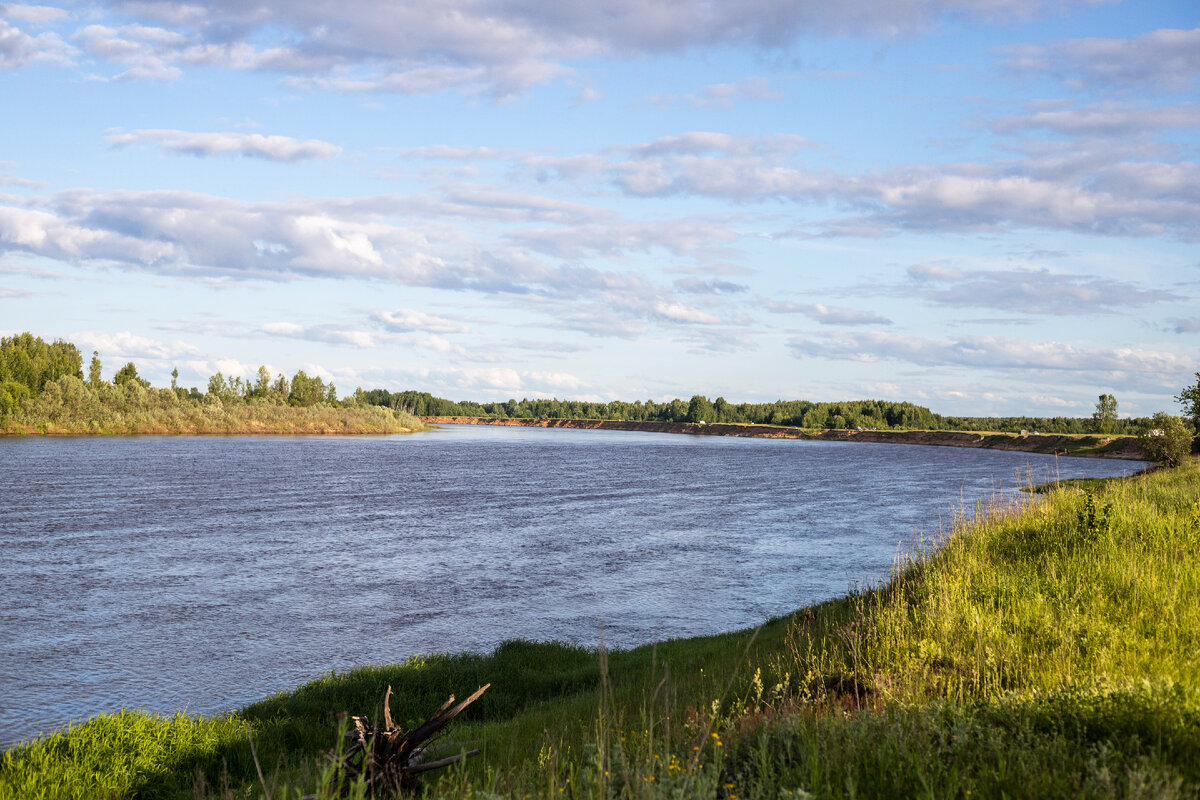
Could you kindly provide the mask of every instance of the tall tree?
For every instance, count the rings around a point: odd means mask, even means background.
[[[102,381],[101,373],[102,369],[101,362],[98,356],[98,351],[94,351],[89,366],[88,381],[91,388],[98,389]]]
[[[1118,404],[1116,398],[1111,394],[1103,394],[1099,396],[1095,411],[1092,416],[1094,433],[1111,433],[1116,423]]]
[[[715,421],[716,415],[715,409],[711,401],[705,396],[699,395],[694,395],[689,402],[686,418],[689,423],[706,422],[711,423]]]
[[[133,362],[129,362],[120,368],[114,376],[113,383],[117,385],[123,385],[127,383],[134,382],[139,384],[146,388],[150,386],[150,382],[138,376],[136,367]]]
[[[265,397],[269,394],[271,387],[271,376],[265,365],[259,367],[256,376],[252,390],[253,397]]]

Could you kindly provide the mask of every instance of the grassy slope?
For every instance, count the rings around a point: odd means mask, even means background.
[[[490,655],[437,656],[330,676],[221,718],[160,718],[137,713],[106,716],[9,752],[0,768],[0,797],[190,797],[198,785],[214,796],[259,796],[262,792],[248,738],[250,730],[272,797],[295,796],[320,784],[321,756],[336,741],[337,711],[372,714],[388,683],[397,689],[396,718],[411,724],[453,692],[463,696],[486,681],[494,685],[450,733],[456,744],[484,747],[484,754],[429,787],[438,796],[478,796],[485,791],[517,796],[689,796],[729,798],[947,796],[1198,796],[1200,784],[1200,462],[1125,480],[1059,488],[1018,515],[1011,509],[989,509],[888,584],[768,622],[759,631],[671,642],[607,655],[554,644],[508,643]]]

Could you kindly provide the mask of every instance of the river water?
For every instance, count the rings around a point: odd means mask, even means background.
[[[522,638],[620,646],[739,629],[886,576],[898,553],[920,532],[932,536],[957,513],[1029,480],[1129,474],[1143,464],[955,448],[575,430],[448,426],[430,433],[389,437],[242,437],[0,438],[0,743],[6,744],[121,705],[163,711],[213,712],[233,708],[330,671],[436,651],[488,650],[507,638]]]

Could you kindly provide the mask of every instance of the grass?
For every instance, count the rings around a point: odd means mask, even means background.
[[[445,750],[480,746],[484,754],[427,782],[426,793],[438,797],[700,797],[727,800],[803,797],[1199,797],[1200,781],[1200,465],[1194,458],[1178,468],[1117,480],[1059,484],[1005,506],[983,507],[899,565],[892,580],[739,633],[666,642],[626,651],[602,652],[552,643],[508,642],[490,654],[437,655],[331,675],[228,715],[201,719],[130,712],[104,716],[12,749],[0,764],[0,798],[296,797],[309,792],[328,794],[328,753],[338,738],[341,711],[372,716],[388,684],[397,691],[392,710],[406,728],[437,707],[449,692],[463,696],[488,681],[493,687],[453,726]]]

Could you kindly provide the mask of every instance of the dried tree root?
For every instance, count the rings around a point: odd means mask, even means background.
[[[355,727],[345,735],[349,745],[339,758],[336,770],[336,783],[342,787],[343,795],[360,776],[372,794],[395,794],[416,787],[421,773],[449,765],[479,753],[477,749],[429,762],[423,761],[427,751],[426,743],[444,729],[455,717],[489,688],[487,683],[457,705],[453,695],[423,723],[409,732],[404,732],[394,724],[390,711],[391,685],[387,690],[383,702],[384,723],[382,727],[372,726],[366,717],[351,717]]]

